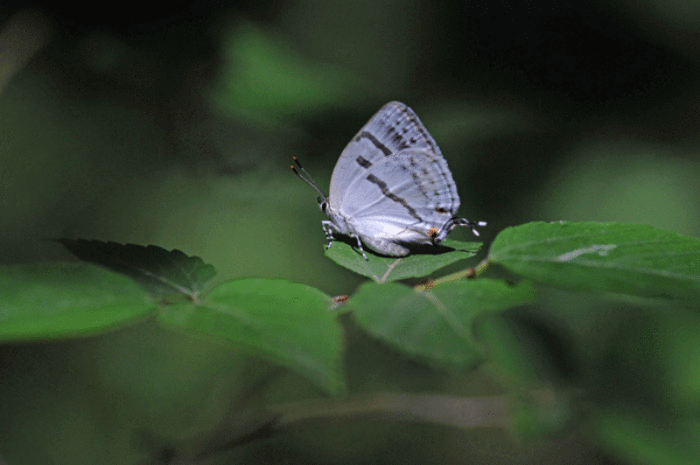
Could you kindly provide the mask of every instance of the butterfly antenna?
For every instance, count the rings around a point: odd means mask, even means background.
[[[317,183],[313,178],[305,169],[300,163],[296,156],[294,156],[293,159],[297,165],[300,171],[297,170],[294,165],[291,165],[291,168],[298,177],[315,189],[318,193],[323,199],[327,199],[328,197],[322,190]]]

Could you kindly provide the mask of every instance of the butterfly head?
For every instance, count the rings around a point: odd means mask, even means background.
[[[319,205],[319,207],[323,212],[327,214],[328,212],[329,204],[328,199],[324,197],[318,196],[317,201]]]

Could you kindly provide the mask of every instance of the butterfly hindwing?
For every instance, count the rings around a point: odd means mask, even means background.
[[[439,155],[430,152],[414,150],[404,150],[385,159],[373,166],[364,177],[360,178],[353,183],[339,211],[361,235],[381,235],[401,237],[418,242],[430,243],[430,229],[434,227],[438,230],[453,217],[459,206],[459,198],[451,175],[443,158]]]

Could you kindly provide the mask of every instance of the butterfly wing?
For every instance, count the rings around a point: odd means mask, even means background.
[[[440,154],[428,151],[407,149],[385,158],[368,169],[366,175],[352,183],[339,211],[360,237],[376,237],[406,243],[431,243],[436,234],[455,214],[459,206],[459,199],[455,185],[445,160]]]
[[[346,197],[351,194],[351,185],[360,179],[364,179],[369,173],[373,166],[401,151],[409,149],[429,153],[443,159],[438,146],[412,110],[401,102],[390,102],[382,107],[365,125],[343,150],[331,177],[329,201],[332,209],[337,210],[346,203]]]

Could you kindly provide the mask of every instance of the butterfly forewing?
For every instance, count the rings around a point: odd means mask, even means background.
[[[345,198],[350,192],[349,185],[359,178],[365,178],[372,167],[376,164],[398,152],[409,149],[429,152],[442,158],[439,149],[434,141],[413,111],[400,102],[390,102],[378,111],[348,144],[342,153],[333,172],[330,185],[330,202],[332,208],[336,208],[345,203]]]

